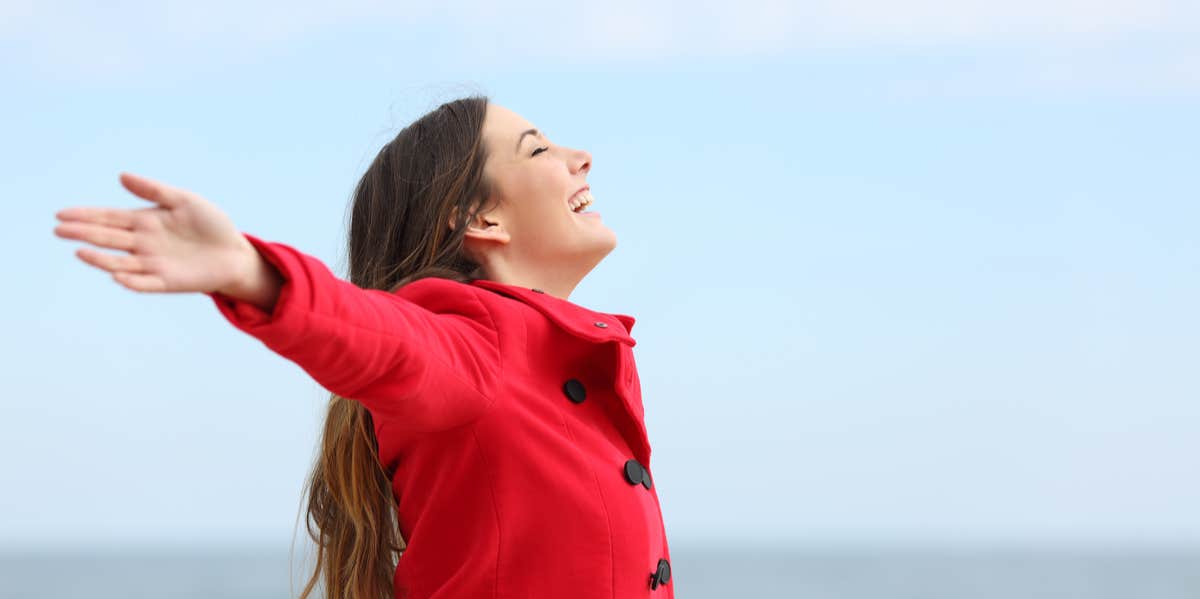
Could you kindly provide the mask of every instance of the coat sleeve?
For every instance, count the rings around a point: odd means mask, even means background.
[[[376,416],[383,416],[390,426],[424,432],[446,429],[468,422],[490,407],[491,393],[501,369],[498,331],[489,310],[472,286],[451,280],[428,278],[414,281],[393,292],[362,288],[336,277],[322,262],[283,243],[271,242],[243,233],[260,254],[280,271],[284,281],[274,308],[269,314],[256,306],[215,292],[208,293],[223,316],[237,328],[254,337],[281,356],[297,364],[328,392],[361,402]]]

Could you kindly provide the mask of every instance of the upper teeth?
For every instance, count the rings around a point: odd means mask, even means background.
[[[584,190],[572,198],[569,203],[570,207],[572,211],[578,211],[581,207],[589,205],[594,201],[590,193],[590,190]]]

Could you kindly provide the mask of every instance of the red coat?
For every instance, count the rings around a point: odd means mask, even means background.
[[[209,294],[228,321],[301,367],[329,392],[360,401],[373,416],[382,464],[392,473],[401,533],[408,544],[395,573],[397,597],[562,598],[585,599],[672,598],[674,586],[659,499],[649,471],[651,457],[630,333],[636,319],[628,315],[597,312],[534,289],[482,280],[469,284],[427,277],[390,292],[363,289],[334,276],[322,262],[289,246],[243,234],[286,278],[273,313],[216,293]]]

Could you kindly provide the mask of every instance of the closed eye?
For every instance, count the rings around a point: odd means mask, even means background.
[[[530,155],[532,156],[536,156],[540,152],[548,150],[548,147],[541,147],[543,148],[538,148]]]

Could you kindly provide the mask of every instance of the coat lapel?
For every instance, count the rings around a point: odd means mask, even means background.
[[[616,370],[613,375],[613,385],[627,422],[617,423],[635,455],[644,466],[649,468],[650,451],[640,393],[640,382],[636,374],[631,348],[636,345],[636,340],[630,334],[636,319],[629,315],[594,311],[563,299],[527,288],[478,278],[470,284],[497,292],[521,301],[537,310],[559,327],[575,336],[594,343],[615,342],[611,346]]]

